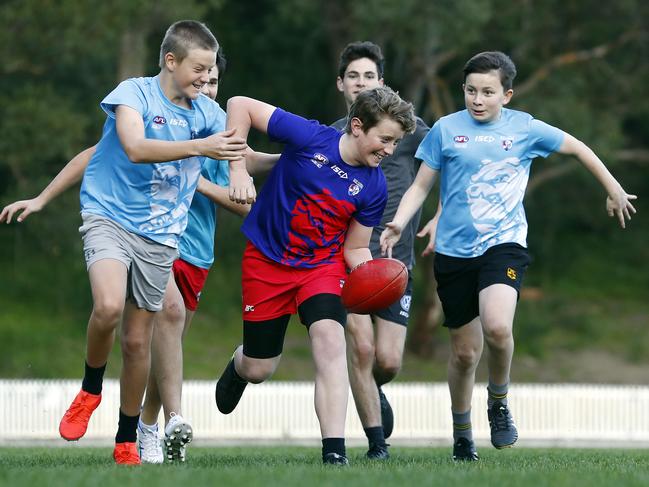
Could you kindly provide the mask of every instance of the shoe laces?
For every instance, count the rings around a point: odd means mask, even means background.
[[[510,415],[507,406],[501,405],[493,408],[494,413],[492,416],[492,425],[495,429],[500,430],[509,430],[513,422]]]
[[[88,423],[93,411],[83,401],[79,401],[73,403],[68,410],[66,414],[66,418],[67,422],[74,423]]]
[[[140,434],[138,438],[141,449],[145,451],[151,449],[159,449],[159,441],[157,429],[155,430],[148,428],[144,427],[140,427],[139,432]]]
[[[116,446],[114,453],[114,457],[117,463],[140,463],[140,458],[136,450],[126,445],[122,447]]]

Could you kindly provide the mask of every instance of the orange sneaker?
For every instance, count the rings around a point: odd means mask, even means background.
[[[77,395],[72,403],[64,415],[59,426],[59,430],[61,437],[69,441],[75,441],[81,438],[86,432],[90,417],[101,401],[101,394],[95,395],[81,390]]]
[[[140,457],[138,453],[136,443],[134,442],[126,442],[122,443],[116,443],[114,448],[113,457],[116,463],[120,465],[140,465],[141,463]]]

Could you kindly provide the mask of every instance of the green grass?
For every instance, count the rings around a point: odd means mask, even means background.
[[[191,448],[188,464],[177,466],[170,465],[129,468],[113,466],[109,448],[4,448],[0,449],[0,484],[8,486],[38,485],[57,486],[98,485],[105,487],[188,485],[253,486],[369,486],[434,486],[461,485],[534,487],[547,486],[558,487],[567,486],[646,486],[649,482],[649,456],[645,450],[519,449],[504,451],[483,448],[481,461],[474,464],[456,464],[451,461],[448,448],[392,448],[393,459],[385,463],[371,463],[363,459],[364,450],[356,448],[349,450],[351,466],[347,468],[325,467],[320,463],[319,449],[302,447],[265,447]]]

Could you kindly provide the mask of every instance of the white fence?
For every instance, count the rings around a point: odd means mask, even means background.
[[[649,447],[649,386],[566,385],[516,384],[510,390],[511,408],[518,427],[521,445],[604,446]],[[238,407],[232,414],[226,416],[219,413],[214,402],[214,381],[187,381],[184,386],[183,415],[193,423],[197,444],[221,444],[244,442],[289,443],[319,443],[320,433],[313,406],[313,384],[308,382],[269,382],[265,384],[248,386]],[[0,380],[0,445],[58,440],[58,422],[80,387],[80,381],[46,381]],[[395,444],[449,444],[452,431],[449,394],[445,383],[396,383],[383,386],[395,413],[395,428],[390,443]],[[84,443],[107,444],[113,440],[116,430],[119,402],[119,383],[114,380],[106,380],[104,386],[102,403],[93,416]],[[478,443],[488,443],[489,434],[486,412],[486,389],[484,384],[477,384],[473,404],[474,435]],[[364,435],[350,394],[346,435],[351,445],[364,441]]]

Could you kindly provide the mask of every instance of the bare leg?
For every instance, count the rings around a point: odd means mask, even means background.
[[[346,332],[348,353],[351,366],[349,373],[349,379],[354,400],[361,422],[364,428],[376,427],[381,425],[381,421],[379,397],[376,383],[372,372],[375,360],[374,333],[371,317],[367,315],[349,314],[345,331]]]
[[[507,384],[509,380],[514,347],[513,332],[512,334],[514,316],[517,302],[517,293],[515,289],[505,284],[494,284],[482,290],[479,295],[480,314],[486,343],[489,351],[488,360],[490,381],[495,384]]]
[[[479,317],[459,328],[450,329],[451,339],[451,353],[448,364],[448,380],[451,399],[452,411],[459,413],[470,410],[473,389],[475,381],[475,371],[480,359],[483,348],[483,336]]]
[[[315,408],[320,424],[322,438],[344,438],[345,423],[349,388],[345,347],[345,333],[343,327],[333,320],[323,319],[312,324],[309,329],[314,360],[316,368],[315,387]]]
[[[141,419],[146,424],[156,424],[160,407],[164,406],[165,420],[168,421],[172,412],[181,414],[181,405],[183,370],[182,339],[185,323],[185,313],[184,302],[175,282],[173,275],[171,275],[165,293],[162,311],[156,315],[153,335],[151,355],[151,369]]]
[[[381,386],[393,380],[396,376],[401,368],[407,328],[404,326],[375,316],[374,320],[376,328],[375,340],[376,358],[374,366],[373,373],[377,385]]]
[[[87,326],[87,342],[86,359],[89,365],[96,368],[105,365],[114,343],[115,331],[121,319],[125,304],[127,269],[123,263],[112,259],[105,259],[95,262],[89,269],[89,276],[93,299],[93,309]]]
[[[123,366],[120,381],[120,403],[122,413],[128,416],[135,416],[139,415],[143,397],[149,373],[151,340],[155,313],[137,308],[134,303],[128,302],[125,309],[121,338]]]

